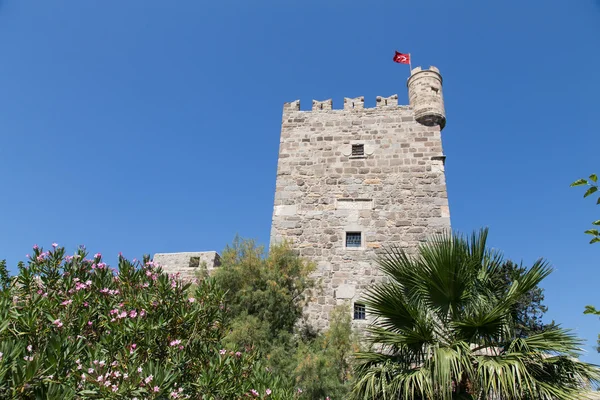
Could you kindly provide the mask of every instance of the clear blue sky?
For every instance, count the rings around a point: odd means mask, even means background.
[[[408,103],[405,84],[409,68],[390,61],[395,50],[413,53],[414,65],[437,65],[443,74],[448,123],[443,133],[447,178],[453,229],[465,232],[487,225],[491,230],[491,245],[504,251],[507,257],[529,264],[542,255],[557,269],[545,283],[548,315],[589,340],[587,360],[600,363],[600,356],[592,350],[600,324],[595,317],[581,315],[585,304],[600,304],[598,265],[600,245],[590,246],[583,232],[600,214],[600,208],[581,198],[582,192],[568,187],[571,181],[600,169],[598,161],[600,102],[600,0],[417,1],[379,0],[367,7],[357,0],[281,1],[122,0],[100,1],[64,0],[48,1],[0,0],[0,256],[14,266],[36,243],[47,246],[55,241],[73,251],[80,242],[114,262],[119,251],[131,258],[147,253],[222,249],[237,234],[267,244],[271,222],[282,104],[299,98],[306,110],[313,99],[333,98],[335,107],[342,107],[343,97],[365,96],[367,106],[374,106],[376,96],[398,93],[402,104]]]

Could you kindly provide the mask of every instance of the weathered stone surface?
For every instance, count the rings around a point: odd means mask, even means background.
[[[423,119],[429,106],[437,117],[443,110],[440,73],[433,67],[428,70],[414,70],[409,84],[410,106],[398,106],[396,95],[378,99],[376,108],[364,108],[364,97],[344,98],[344,110],[330,109],[316,101],[316,111],[300,111],[299,102],[286,103],[283,116],[271,237],[271,244],[288,238],[300,255],[315,262],[319,266],[314,276],[320,279],[322,287],[305,309],[311,323],[318,328],[327,328],[330,311],[338,304],[359,302],[366,289],[384,279],[374,260],[389,245],[398,245],[411,253],[431,235],[448,229],[450,225],[441,140],[440,119]],[[362,244],[355,248],[346,248],[346,232],[361,232]],[[364,144],[365,155],[352,158],[352,145]],[[366,321],[355,321],[359,327]]]
[[[158,253],[154,255],[153,260],[156,263],[162,266],[164,272],[171,274],[179,273],[182,279],[190,280],[196,278],[196,273],[204,270],[209,273],[220,265],[220,258],[218,253],[214,251],[208,251],[206,252],[193,252],[171,253]]]

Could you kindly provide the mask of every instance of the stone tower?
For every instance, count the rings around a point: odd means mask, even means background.
[[[373,259],[386,246],[394,244],[412,252],[430,235],[450,228],[450,223],[445,178],[441,134],[446,122],[442,92],[442,77],[435,66],[425,71],[419,67],[412,70],[408,80],[409,106],[398,106],[398,96],[377,97],[376,108],[364,108],[364,97],[344,99],[343,109],[333,109],[332,100],[312,101],[312,111],[301,111],[299,101],[284,104],[271,235],[271,244],[287,239],[301,256],[318,264],[315,277],[320,280],[321,290],[315,294],[306,308],[310,323],[318,329],[328,326],[329,314],[336,305],[345,303],[350,305],[355,324],[359,326],[369,322],[370,316],[360,299],[366,288],[383,279]]]

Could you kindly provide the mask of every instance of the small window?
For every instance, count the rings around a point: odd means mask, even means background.
[[[358,248],[361,247],[361,233],[359,232],[347,232],[346,235],[346,247]]]
[[[357,320],[365,320],[366,318],[366,308],[364,304],[360,304],[356,303],[354,305],[354,319]]]
[[[364,144],[353,144],[352,147],[352,156],[364,156]]]
[[[189,268],[198,268],[200,264],[200,258],[198,257],[190,257],[189,264]]]

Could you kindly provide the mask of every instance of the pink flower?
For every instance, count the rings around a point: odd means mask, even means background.
[[[271,389],[267,388],[266,391],[266,395],[268,396],[272,393]]]
[[[149,375],[148,377],[144,379],[144,381],[146,384],[150,383],[153,379],[153,375]]]
[[[88,371],[89,375],[90,374],[94,373],[94,369],[93,368],[89,368]]]
[[[33,249],[35,250],[39,249],[39,248],[37,244],[34,244]]]
[[[111,390],[114,392],[118,391],[118,386],[114,385],[112,385]]]
[[[191,297],[192,298],[188,298],[188,302],[193,303],[195,302],[195,298]]]
[[[242,354],[242,353],[238,351],[238,352],[235,353],[235,356],[238,358],[240,358]]]
[[[252,388],[251,393],[254,397],[258,397],[259,395],[259,394],[254,388],[253,390]]]
[[[84,382],[86,380],[86,376],[87,375],[83,374],[82,373],[81,378]]]
[[[66,300],[61,303],[61,305],[66,306],[72,303],[74,301],[71,299],[67,300]]]
[[[88,321],[87,324],[89,326],[93,325],[93,322],[92,321]]]
[[[52,242],[52,247],[55,248],[59,245],[55,242],[53,244]]]
[[[108,293],[109,291],[109,289],[108,288],[104,288],[100,290],[100,293]]]
[[[225,349],[221,349],[219,352],[220,355],[225,355],[227,351]]]
[[[143,308],[140,312],[140,316],[143,317],[146,315],[146,312]]]
[[[142,368],[140,367],[139,366],[137,370],[139,374],[140,373],[142,372]]]
[[[181,340],[177,339],[178,340],[174,340],[170,342],[170,346],[173,347],[171,346],[176,346],[180,344],[181,342]]]
[[[57,319],[53,321],[53,323],[56,327],[60,328],[64,325],[63,324],[60,319]]]
[[[136,318],[137,316],[137,311],[135,310],[131,310],[129,313],[130,318]]]
[[[94,256],[94,258],[101,258],[102,257],[101,253],[96,253]]]
[[[154,392],[159,392],[160,390],[158,386],[154,386],[153,391]]]
[[[32,345],[28,345],[27,347],[27,351],[30,352],[32,352]]]

